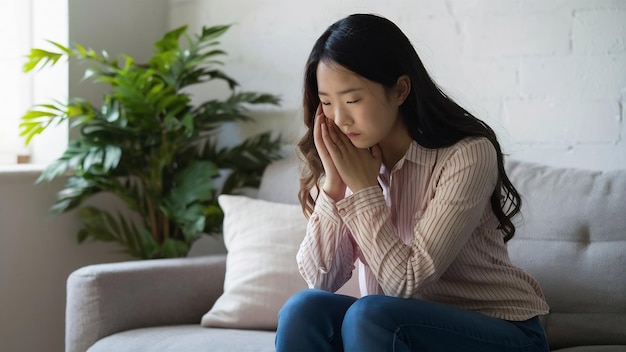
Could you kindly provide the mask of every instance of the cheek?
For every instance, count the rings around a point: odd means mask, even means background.
[[[378,105],[372,105],[368,106],[364,106],[360,108],[358,112],[359,116],[361,116],[361,120],[368,124],[379,125],[384,124],[390,117],[389,110],[382,106]]]
[[[322,106],[322,110],[324,114],[327,118],[333,119],[334,117],[333,109],[329,106]]]
[[[397,118],[397,114],[394,114],[392,110],[384,108],[380,108],[375,110],[372,110],[368,113],[367,118],[368,124],[374,127],[382,133],[387,133],[395,124]]]

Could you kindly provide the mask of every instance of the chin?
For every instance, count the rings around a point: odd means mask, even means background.
[[[357,142],[359,141],[355,142],[352,142],[352,143],[356,148],[361,149],[368,149],[372,147],[374,145],[370,143]]]
[[[378,143],[377,141],[373,142],[370,138],[369,140],[358,138],[359,139],[351,140],[352,145],[359,149],[368,149],[377,144]]]

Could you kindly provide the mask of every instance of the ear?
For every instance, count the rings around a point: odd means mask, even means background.
[[[411,81],[407,74],[400,76],[397,80],[396,84],[394,97],[396,102],[398,106],[402,105],[408,96],[411,90]]]

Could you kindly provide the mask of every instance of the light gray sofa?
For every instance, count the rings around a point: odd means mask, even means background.
[[[560,169],[530,163],[511,161],[506,164],[510,177],[523,196],[523,215],[517,219],[518,231],[509,244],[511,259],[539,279],[551,308],[551,313],[542,319],[552,349],[563,352],[584,351],[626,351],[626,171],[596,172],[572,169]],[[209,255],[201,257],[103,264],[81,268],[70,275],[67,283],[66,352],[174,351],[178,352],[209,351],[274,351],[274,332],[200,327],[200,320],[222,292],[225,274],[225,255]],[[266,200],[296,203],[297,169],[294,160],[282,160],[272,165],[266,170],[258,197]]]

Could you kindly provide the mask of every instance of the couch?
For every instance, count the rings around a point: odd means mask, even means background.
[[[506,164],[509,175],[523,197],[522,215],[516,218],[518,229],[509,246],[511,259],[535,277],[541,284],[551,309],[550,314],[541,318],[552,350],[561,352],[588,351],[626,351],[626,170],[604,172],[553,167],[513,160]],[[69,276],[67,283],[66,329],[66,352],[136,351],[274,351],[274,334],[271,318],[267,325],[238,325],[237,321],[211,327],[204,322],[208,311],[213,309],[226,290],[233,290],[227,274],[237,263],[228,260],[239,250],[231,246],[227,254],[215,254],[184,258],[100,264],[80,268]],[[279,216],[296,208],[297,166],[293,159],[284,159],[271,165],[266,169],[257,197],[268,202],[289,204],[293,209],[271,211]],[[282,300],[303,284],[291,276],[289,280],[297,286],[273,291],[272,295]],[[356,274],[342,290],[345,294],[357,294]],[[275,314],[276,305],[268,312],[259,314]],[[231,219],[230,226],[237,226],[236,219]],[[287,261],[295,260],[290,254]],[[241,220],[248,216],[239,214]]]

